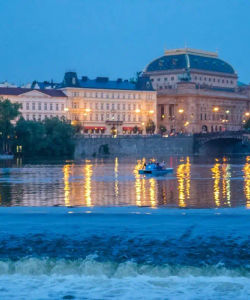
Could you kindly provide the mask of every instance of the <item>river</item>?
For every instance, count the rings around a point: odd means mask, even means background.
[[[0,299],[7,299],[167,299],[250,299],[250,157],[178,157],[172,156],[163,158],[169,166],[174,168],[174,172],[163,177],[156,177],[139,175],[138,170],[144,162],[144,158],[133,159],[125,158],[96,159],[77,161],[23,161],[19,159],[13,162],[0,162]]]

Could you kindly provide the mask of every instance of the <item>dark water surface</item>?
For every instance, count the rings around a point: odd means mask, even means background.
[[[138,170],[143,163],[144,159],[98,159],[79,161],[53,162],[1,162],[0,177],[0,299],[8,300],[83,299],[137,299],[146,300],[157,299],[183,300],[204,299],[250,299],[250,157],[232,158],[166,157],[168,165],[174,167],[174,172],[163,177],[146,177],[138,174]]]
[[[165,159],[170,167],[174,167],[174,172],[163,177],[140,176],[138,172],[144,160],[113,158],[115,159],[97,159],[78,161],[67,161],[56,163],[40,162],[23,162],[19,160],[13,163],[0,162],[0,200],[1,206],[83,206],[87,207],[100,206],[135,206],[197,208],[234,207],[241,206],[250,207],[250,157],[235,158],[167,157]]]

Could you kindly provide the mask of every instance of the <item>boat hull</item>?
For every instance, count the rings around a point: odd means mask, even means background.
[[[151,175],[156,176],[160,176],[173,172],[173,168],[167,168],[163,170],[147,170],[141,169],[143,170],[139,170],[139,174]]]

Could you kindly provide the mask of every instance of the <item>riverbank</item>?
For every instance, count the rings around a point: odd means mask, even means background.
[[[107,155],[116,156],[138,156],[136,155],[145,156],[170,155],[191,155],[193,152],[193,136],[186,136],[170,137],[166,138],[155,135],[150,136],[140,136],[122,137],[113,138],[108,136],[108,137],[93,138],[89,137],[89,138],[84,137],[76,139],[75,152],[75,160],[83,157],[91,157]]]

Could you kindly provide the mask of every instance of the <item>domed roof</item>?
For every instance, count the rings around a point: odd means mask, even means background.
[[[164,56],[158,58],[150,63],[146,68],[145,72],[165,71],[178,70],[193,69],[212,72],[226,73],[231,74],[235,74],[235,72],[231,65],[222,60],[218,58],[217,53],[208,52],[189,49],[178,49],[174,50],[166,51]]]

